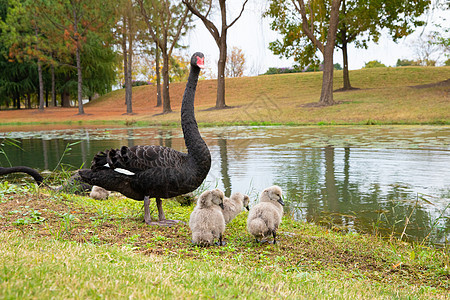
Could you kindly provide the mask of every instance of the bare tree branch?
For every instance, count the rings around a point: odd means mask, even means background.
[[[145,8],[143,4],[143,0],[137,0],[137,1],[139,4],[141,11],[142,14],[146,23],[150,34],[153,40],[160,49],[163,48],[164,48],[164,44],[158,37],[154,31],[153,28],[152,24],[151,24],[147,13]]]
[[[182,0],[183,3],[188,7],[191,12],[199,18],[201,19],[205,26],[212,35],[218,45],[220,37],[219,32],[215,25],[209,20],[207,19],[207,15],[203,15],[187,0]],[[207,13],[209,14],[209,13],[211,9],[211,5]]]
[[[210,12],[211,12],[212,6],[212,0],[209,0],[209,6],[207,11],[205,15],[205,17],[208,17]]]
[[[303,0],[292,0],[292,2],[296,10],[301,14],[302,18],[302,27],[303,31],[307,36],[319,50],[323,53],[324,53],[324,47],[323,43],[318,40],[314,34],[314,29],[313,24],[309,25],[308,22],[305,5]]]
[[[181,34],[183,28],[185,24],[185,21],[188,15],[189,11],[190,10],[186,7],[182,18],[181,18],[177,27],[177,31],[175,36],[174,37],[174,41],[171,46],[169,50],[169,56],[171,56],[173,50],[175,45],[176,45],[176,40],[177,42]]]
[[[249,0],[246,0],[243,4],[240,14],[235,18],[235,20],[230,23],[227,27],[228,28],[234,25],[234,24],[241,16],[244,10],[245,6],[248,1]]]

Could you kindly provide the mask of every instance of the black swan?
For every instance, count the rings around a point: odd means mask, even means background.
[[[124,146],[119,149],[113,149],[100,152],[94,157],[90,169],[78,171],[83,180],[92,185],[97,185],[111,191],[117,191],[130,198],[137,200],[144,200],[144,221],[148,224],[170,225],[178,221],[166,220],[163,209],[161,198],[171,198],[193,191],[199,187],[206,177],[211,167],[211,157],[210,152],[199,132],[194,112],[194,100],[200,69],[204,67],[204,54],[197,52],[191,57],[191,67],[182,102],[181,113],[181,124],[188,153],[179,152],[171,148],[159,146],[136,146],[130,147]],[[159,222],[151,222],[149,203],[151,198],[156,198]]]

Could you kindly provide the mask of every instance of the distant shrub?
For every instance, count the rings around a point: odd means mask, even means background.
[[[323,66],[322,62],[317,64],[311,64],[305,68],[301,69],[297,67],[285,68],[278,68],[272,67],[267,70],[263,75],[281,74],[288,73],[312,72],[319,71],[323,71]],[[337,70],[342,70],[341,64],[337,63],[335,64],[334,65],[334,69]]]
[[[406,66],[410,66],[417,65],[417,63],[415,61],[406,59],[398,59],[396,65],[396,67]]]
[[[311,64],[304,69],[303,68],[303,72],[310,72],[323,71],[323,64],[319,63],[314,63],[312,64]]]
[[[132,82],[132,86],[140,86],[147,85],[151,85],[151,82],[145,81],[140,81],[136,80]]]
[[[445,66],[450,66],[450,59],[447,59],[444,63]]]
[[[418,60],[418,65],[427,66],[436,66],[436,60],[428,59],[424,59],[422,60]]]
[[[377,60],[372,60],[374,61],[370,61],[366,63],[365,64],[364,68],[374,68],[381,67],[385,67],[387,66]]]
[[[136,86],[151,85],[152,83],[148,81],[134,80],[132,82],[132,86],[134,87]],[[123,88],[125,88],[125,85],[122,85]]]
[[[280,68],[270,67],[263,75],[281,74],[290,73],[297,73],[302,72],[302,70],[295,68]]]

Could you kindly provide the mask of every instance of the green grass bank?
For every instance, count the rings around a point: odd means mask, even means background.
[[[236,298],[249,299],[281,298],[286,299],[448,299],[449,286],[449,248],[434,249],[426,245],[404,243],[397,240],[386,240],[370,235],[337,232],[308,223],[298,222],[286,215],[279,230],[279,241],[277,245],[258,245],[246,231],[247,212],[243,212],[228,225],[224,236],[228,245],[221,247],[196,247],[191,244],[189,226],[181,224],[170,228],[150,227],[143,223],[142,203],[118,196],[100,202],[87,197],[53,193],[31,185],[20,187],[3,182],[0,187],[0,296],[5,299],[123,299],[127,298],[172,299]],[[187,222],[194,206],[182,206],[176,201],[168,200],[163,203],[167,217]]]

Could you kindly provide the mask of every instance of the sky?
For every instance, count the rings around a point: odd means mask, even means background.
[[[228,31],[228,50],[235,46],[243,50],[246,58],[246,69],[243,75],[252,76],[263,73],[270,67],[290,67],[294,64],[292,59],[281,58],[272,54],[268,47],[270,42],[274,41],[281,36],[270,29],[270,19],[261,17],[262,12],[266,9],[267,1],[257,0],[249,0],[241,17]],[[386,33],[382,35],[378,43],[369,43],[368,49],[356,49],[353,44],[349,45],[349,70],[364,68],[365,63],[376,59],[388,66],[395,66],[398,59],[415,59],[415,51],[411,45],[421,36],[432,30],[433,26],[429,25],[424,28],[418,28],[415,33],[394,43]],[[187,34],[186,41],[190,54],[199,51],[205,53],[206,61],[211,64],[211,72],[215,72],[219,54],[218,48],[213,38],[200,20],[196,18],[194,22],[196,28]],[[244,0],[228,0],[228,24],[238,15]],[[430,21],[439,21],[445,28],[450,28],[450,20],[442,20],[445,15],[449,15],[449,11],[436,11],[426,17]],[[339,63],[342,67],[342,53],[339,49],[334,52],[334,63]],[[216,18],[214,22],[220,31],[220,19]]]

